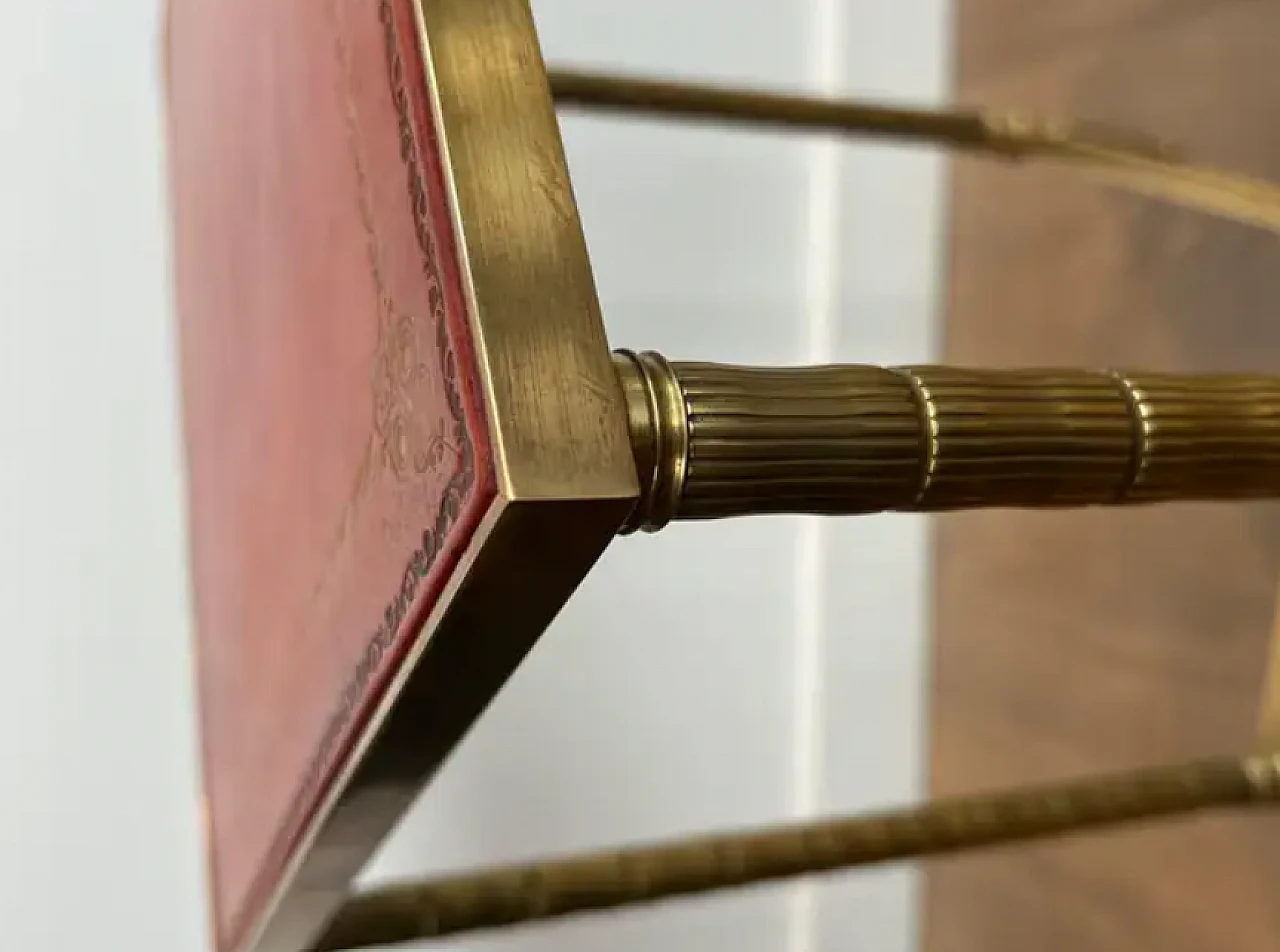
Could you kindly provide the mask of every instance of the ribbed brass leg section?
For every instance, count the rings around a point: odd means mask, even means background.
[[[1117,383],[1108,375],[1069,370],[989,372],[937,367],[918,367],[899,371],[915,382],[920,404],[931,428],[929,439],[933,447],[927,479],[911,508],[930,510],[992,506],[1042,507],[1087,505],[1116,501],[1123,493],[1132,465],[1134,434],[1131,411]]]
[[[997,371],[936,367],[882,368],[858,365],[767,369],[700,363],[669,363],[656,355],[623,353],[617,360],[629,404],[643,496],[631,524],[656,530],[671,519],[707,519],[766,513],[856,514],[873,512],[993,507],[1054,507],[1133,504],[1160,501],[1280,497],[1280,377],[1216,375],[1186,376],[1069,370]]]
[[[1188,376],[1134,373],[1120,377],[1135,405],[1135,428],[1139,447],[1137,468],[1125,493],[1128,499],[1138,501],[1189,499],[1249,499],[1273,497],[1280,474],[1280,378],[1243,376]]]
[[[824,514],[873,512],[910,504],[927,452],[910,382],[891,371],[871,366],[791,369],[738,369],[709,364],[680,364],[674,371],[685,398],[689,432],[685,484],[676,515],[680,519],[703,519],[771,511],[799,511]]]
[[[795,876],[1027,840],[1209,809],[1275,801],[1280,794],[1280,777],[1275,757],[1259,756],[1241,759],[1222,759],[953,800],[877,815],[821,821],[762,831],[711,836],[664,845],[640,847],[378,890],[349,900],[318,945],[319,952],[403,942],[641,903]]]

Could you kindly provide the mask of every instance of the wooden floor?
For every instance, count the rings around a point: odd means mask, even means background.
[[[1280,567],[1280,517],[1274,508],[1235,506],[1076,514],[976,513],[940,520],[933,782],[938,794],[1237,749],[1250,742]],[[953,362],[998,365],[1061,363],[1170,369],[1262,369],[1280,373],[1280,238],[1099,191],[1064,175],[963,162],[955,167],[947,352]],[[1054,4],[1017,0],[959,0],[959,98],[970,103],[1015,105],[1121,122],[1166,135],[1205,160],[1280,179],[1280,4],[1263,0],[1076,0]],[[1192,822],[941,863],[928,872],[927,952],[1273,952],[1280,947],[1280,820],[1280,815]]]

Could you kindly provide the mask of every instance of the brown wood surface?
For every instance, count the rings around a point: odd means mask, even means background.
[[[1251,741],[1265,666],[1280,556],[1280,519],[1272,506],[1180,506],[1139,511],[1047,514],[973,513],[940,519],[932,788],[942,794],[1242,748]],[[960,363],[1002,365],[1055,363],[1176,369],[1280,371],[1280,238],[1102,191],[1061,172],[1007,169],[965,160],[955,166],[947,358]],[[1124,123],[1168,136],[1202,159],[1280,180],[1280,4],[1263,0],[1073,0],[1069,3],[1028,3],[1023,0],[959,0],[959,96],[964,102],[1022,106]],[[1280,819],[1279,815],[1192,821],[940,863],[929,871],[925,948],[930,952],[1247,952],[1280,949]]]

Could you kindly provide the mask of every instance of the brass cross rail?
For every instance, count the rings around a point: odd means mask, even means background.
[[[636,847],[375,890],[350,900],[316,946],[315,952],[388,944],[555,918],[581,912],[615,908],[790,877],[1048,837],[1201,810],[1274,803],[1280,796],[1280,761],[1270,755],[1236,759],[1218,759],[946,801],[876,815],[826,820],[755,832],[723,834],[653,846]]]
[[[666,119],[700,120],[771,127],[783,130],[845,134],[927,144],[1017,158],[1073,155],[1089,150],[1113,150],[1153,159],[1171,157],[1168,145],[1145,135],[1098,123],[1082,123],[993,110],[969,111],[897,107],[838,99],[822,99],[778,93],[553,69],[548,74],[552,94],[559,108],[602,109],[650,115]]]

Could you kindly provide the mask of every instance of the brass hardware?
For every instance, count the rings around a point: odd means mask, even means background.
[[[620,351],[614,359],[627,398],[642,497],[626,528],[655,531],[673,519],[711,519],[763,513],[845,514],[995,507],[1034,508],[1148,503],[1161,501],[1269,498],[1280,496],[1280,377],[1093,372],[1075,370],[1001,371],[930,367],[847,366],[752,368],[702,363],[669,363],[657,354]]]
[[[935,144],[1015,158],[1065,154],[1081,148],[1109,149],[1152,158],[1169,157],[1169,146],[1148,136],[1115,127],[990,110],[972,111],[892,107],[857,101],[818,98],[603,74],[594,74],[552,68],[548,74],[552,94],[558,106],[633,112],[667,118],[757,124],[798,131],[840,133]]]
[[[881,814],[818,821],[755,832],[725,834],[653,846],[643,846],[376,890],[349,900],[314,949],[318,952],[410,941],[541,920],[797,876],[1017,842],[1209,809],[1272,803],[1280,797],[1280,761],[1267,755],[1153,768],[1059,784],[942,801]]]
[[[841,99],[822,99],[704,85],[554,70],[547,75],[557,105],[574,108],[603,109],[687,120],[706,120],[773,127],[785,130],[832,133],[929,144],[1012,160],[1048,160],[1072,166],[1108,185],[1266,229],[1280,231],[1280,187],[1241,175],[1202,167],[1180,160],[1167,144],[1132,131],[1109,126],[995,110],[966,111],[895,108]]]

